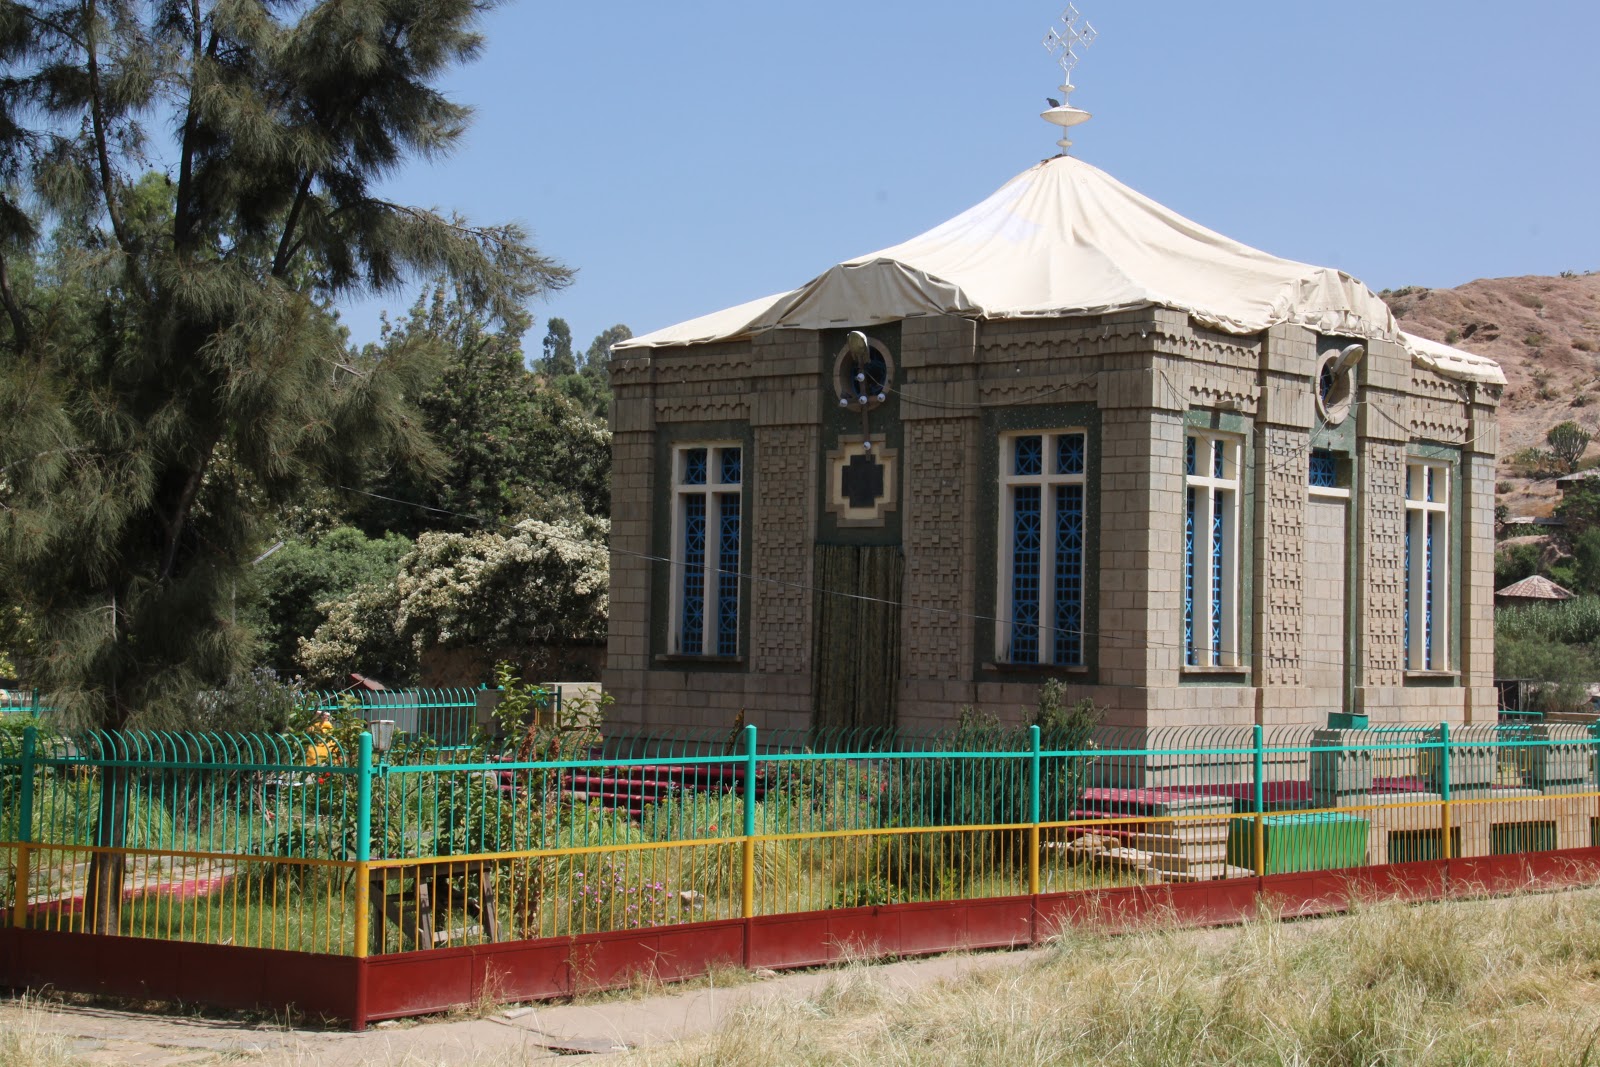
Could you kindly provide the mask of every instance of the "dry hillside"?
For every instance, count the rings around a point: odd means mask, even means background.
[[[1508,460],[1522,448],[1544,447],[1546,430],[1562,421],[1573,420],[1595,436],[1586,464],[1600,453],[1600,273],[1555,277],[1533,276],[1477,280],[1453,289],[1405,288],[1381,293],[1407,331],[1496,359],[1509,379],[1500,408],[1499,499],[1514,515],[1547,514],[1558,498],[1553,482],[1517,477],[1508,468]]]

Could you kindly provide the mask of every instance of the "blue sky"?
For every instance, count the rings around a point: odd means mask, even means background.
[[[478,111],[462,149],[444,160],[407,166],[385,190],[403,201],[460,211],[479,221],[521,220],[543,251],[579,270],[573,287],[533,306],[532,355],[551,315],[568,319],[579,347],[618,321],[640,333],[802,283],[836,262],[910,237],[967,208],[1054,149],[1055,130],[1036,117],[1061,79],[1040,41],[1062,10],[1053,0],[854,0],[778,4],[756,0],[685,0],[672,4],[610,3],[508,4],[486,17],[484,56],[448,79],[447,92]],[[1096,116],[1074,133],[1074,154],[1202,224],[1275,254],[1347,270],[1375,289],[1411,284],[1448,287],[1479,277],[1600,269],[1599,4],[1534,0],[1515,7],[1472,0],[1194,3],[1079,0],[1101,37],[1082,54],[1072,101]],[[395,293],[344,310],[356,340],[375,336],[380,308],[403,312],[410,297]]]

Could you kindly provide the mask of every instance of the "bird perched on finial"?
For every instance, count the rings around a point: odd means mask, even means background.
[[[1059,101],[1052,97],[1046,97],[1047,103],[1051,108],[1061,107],[1060,101]]]

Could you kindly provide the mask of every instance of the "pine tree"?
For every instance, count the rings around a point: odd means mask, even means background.
[[[521,342],[529,320],[514,318],[497,325],[443,284],[423,294],[403,321],[390,328],[372,354],[381,359],[389,348],[433,345],[441,355],[442,369],[433,386],[417,398],[424,425],[443,453],[443,468],[437,477],[418,477],[414,471],[396,470],[379,484],[382,499],[370,500],[354,519],[374,535],[387,531],[414,537],[429,529],[471,533],[502,528],[528,516],[543,519],[609,514],[610,436],[603,423],[550,382],[527,369]]]
[[[447,275],[479,306],[512,317],[532,294],[567,283],[568,271],[536,253],[516,226],[484,227],[384,200],[372,187],[410,157],[445,154],[465,131],[470,114],[432,84],[482,47],[474,26],[485,0],[330,0],[285,4],[254,0],[34,0],[0,7],[0,307],[0,585],[27,616],[37,652],[29,673],[84,722],[111,730],[173,722],[191,713],[196,692],[229,679],[248,655],[248,641],[227,616],[228,595],[276,511],[318,485],[354,486],[376,459],[429,466],[439,459],[410,400],[428,387],[436,355],[430,346],[390,347],[379,360],[351,355],[330,306],[347,295],[392,290],[409,277]],[[122,881],[121,853],[95,852],[86,906],[91,929],[114,931]],[[126,771],[104,772],[95,844],[114,849],[124,844]],[[170,175],[147,175],[150,155],[171,158]],[[173,139],[152,154],[159,130]]]

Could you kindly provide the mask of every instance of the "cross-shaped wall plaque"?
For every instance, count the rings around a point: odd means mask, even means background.
[[[884,470],[873,454],[855,454],[840,473],[841,489],[852,508],[871,508],[884,495]]]

